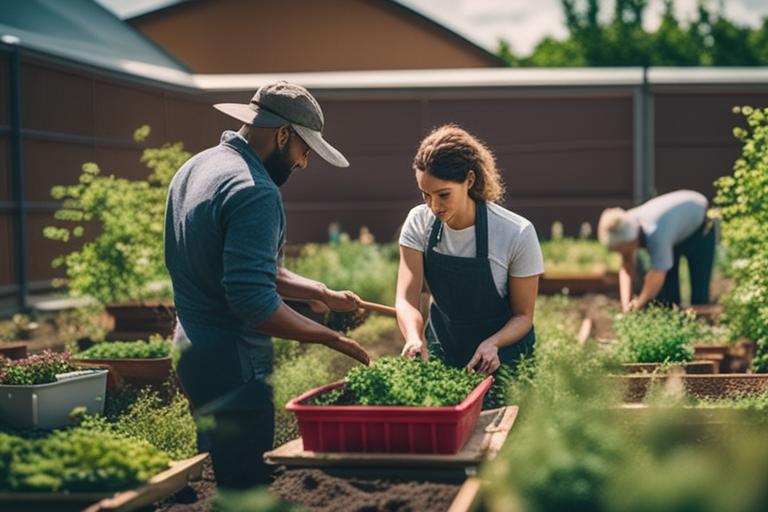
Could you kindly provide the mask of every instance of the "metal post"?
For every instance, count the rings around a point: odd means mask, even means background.
[[[15,220],[14,225],[16,244],[16,264],[18,283],[18,302],[21,309],[25,310],[28,306],[27,298],[29,281],[28,270],[28,250],[26,208],[26,188],[24,172],[21,108],[21,70],[19,50],[18,46],[14,45],[11,50],[9,61],[9,94],[10,132],[10,159],[13,188],[13,196]]]
[[[634,204],[640,204],[654,195],[654,137],[653,100],[648,82],[648,67],[643,67],[643,83],[634,90],[634,107],[633,111],[634,123],[633,130],[634,134],[633,195]]]

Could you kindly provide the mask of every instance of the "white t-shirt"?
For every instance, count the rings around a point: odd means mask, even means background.
[[[544,270],[543,258],[534,226],[527,219],[496,204],[488,202],[488,255],[495,284],[501,297],[508,296],[508,277],[527,277],[542,274]],[[422,252],[426,251],[435,218],[434,214],[424,203],[411,209],[404,223],[399,240],[400,245]],[[459,257],[476,257],[475,225],[459,230],[451,229],[448,225],[444,225],[442,237],[434,249],[439,253]]]

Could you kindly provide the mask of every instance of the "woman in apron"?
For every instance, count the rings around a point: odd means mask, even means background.
[[[417,183],[425,202],[409,211],[400,236],[400,257],[396,302],[398,323],[405,340],[402,354],[409,357],[438,358],[451,366],[472,369],[484,374],[494,373],[502,363],[514,367],[523,355],[532,355],[535,339],[533,320],[539,277],[543,272],[543,259],[534,227],[529,221],[497,204],[502,198],[504,187],[493,156],[483,143],[456,125],[446,125],[436,129],[422,141],[413,162]],[[432,295],[429,315],[426,325],[419,309],[419,298],[425,281]]]

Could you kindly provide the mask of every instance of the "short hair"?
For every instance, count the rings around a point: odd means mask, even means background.
[[[636,219],[629,214],[626,210],[617,207],[605,209],[601,215],[598,224],[598,240],[610,249],[614,249],[618,246],[624,243],[633,241],[637,239],[639,234],[639,224]]]

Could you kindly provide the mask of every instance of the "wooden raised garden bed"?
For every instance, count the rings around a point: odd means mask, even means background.
[[[625,387],[625,402],[634,403],[643,401],[651,385],[656,384],[664,385],[671,378],[680,379],[686,393],[694,397],[715,399],[720,398],[735,398],[760,394],[768,391],[768,374],[717,374],[713,375],[683,375],[671,377],[666,375],[635,375],[615,376]]]
[[[27,358],[28,353],[27,344],[22,342],[0,342],[0,357],[3,357],[14,360]]]
[[[599,293],[609,295],[614,295],[618,293],[618,273],[614,272],[605,271],[599,272],[579,274],[561,273],[544,273],[539,282],[539,293],[549,295],[561,293],[565,287],[568,289],[568,293],[573,296],[577,295],[594,294]]]
[[[209,454],[204,453],[185,460],[170,462],[170,468],[154,476],[144,485],[138,488],[117,493],[105,492],[36,493],[22,492],[18,493],[8,492],[0,492],[0,510],[15,511],[70,511],[97,512],[101,511],[126,512],[140,509],[177,492],[185,487],[190,479],[200,478],[203,464]]]
[[[719,366],[713,361],[692,361],[690,362],[664,365],[664,363],[625,363],[622,366],[627,374],[639,374],[664,373],[672,368],[682,369],[687,374],[710,374],[719,373]]]

